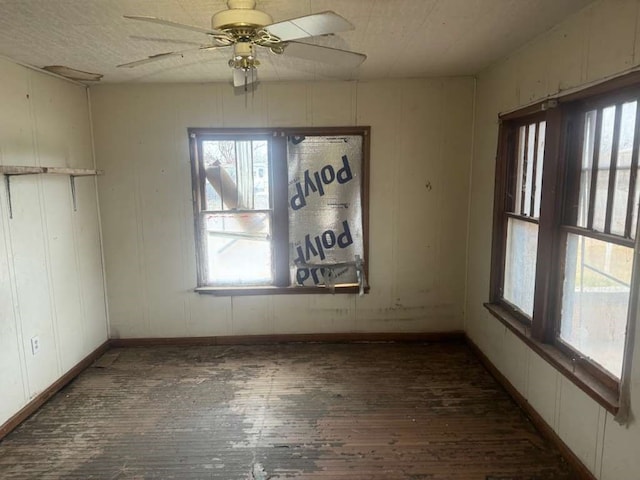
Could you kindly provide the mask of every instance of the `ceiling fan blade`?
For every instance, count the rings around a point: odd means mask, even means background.
[[[258,78],[257,69],[253,68],[248,70],[238,69],[233,69],[233,81],[234,87],[239,88],[245,88],[250,85],[257,82]]]
[[[205,45],[194,49],[190,49],[172,52],[166,52],[152,55],[144,59],[139,60],[123,64],[117,65],[117,68],[131,68],[150,63],[167,58],[175,56],[182,56],[186,53],[190,53],[198,51],[211,50],[222,47],[213,46]]]
[[[354,26],[346,19],[332,11],[326,11],[319,13],[295,18],[272,24],[265,27],[270,33],[278,37],[283,41],[287,41],[340,32],[354,29]]]
[[[130,35],[129,38],[138,41],[146,41],[159,43],[174,44],[178,44],[191,45],[198,46],[202,44],[202,42],[197,42],[185,40],[174,38],[164,38],[152,37],[136,35]]]
[[[142,21],[164,25],[168,26],[197,32],[207,34],[207,35],[228,37],[224,32],[201,27],[178,23],[173,21],[151,16],[124,15],[124,18],[135,20]]]
[[[367,57],[363,54],[350,51],[321,46],[299,42],[289,42],[285,48],[283,54],[289,56],[329,64],[340,67],[354,68],[360,65]]]

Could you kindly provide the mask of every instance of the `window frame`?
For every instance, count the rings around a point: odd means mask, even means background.
[[[574,233],[610,243],[633,248],[635,253],[637,240],[570,225],[568,221],[569,196],[579,191],[579,182],[569,182],[571,159],[581,158],[583,137],[581,116],[590,109],[620,103],[631,96],[638,100],[636,119],[640,119],[640,73],[635,72],[571,94],[537,103],[528,107],[500,116],[495,177],[492,250],[489,301],[484,307],[537,353],[552,364],[581,389],[609,411],[615,414],[619,407],[620,380],[562,340],[559,335],[566,248],[566,240],[569,233]],[[511,164],[517,164],[510,155],[515,149],[514,139],[520,126],[541,120],[546,120],[546,132],[535,280],[534,314],[531,320],[518,309],[505,300],[502,295],[506,254],[508,193]],[[634,271],[631,282],[628,309],[634,304],[639,284]],[[637,157],[640,138],[640,124],[636,123],[633,156]],[[631,342],[626,341],[623,354],[623,365],[630,357]],[[632,312],[627,315],[627,332],[634,316]],[[635,235],[625,227],[625,236]],[[639,188],[637,179],[633,179],[635,187]],[[610,213],[607,217],[610,225]]]
[[[493,246],[492,273],[490,282],[491,296],[492,303],[500,303],[502,308],[524,325],[531,325],[531,320],[520,308],[503,299],[503,291],[506,261],[508,220],[509,218],[532,223],[538,225],[538,239],[540,235],[540,218],[516,214],[510,211],[510,204],[514,201],[510,199],[510,193],[515,193],[514,189],[517,184],[518,165],[517,152],[517,137],[519,129],[524,126],[546,120],[545,112],[536,112],[516,119],[510,124],[508,129],[503,128],[501,123],[498,145],[498,158],[505,158],[504,162],[497,162],[496,173],[496,188],[494,193]],[[546,157],[546,141],[544,155]],[[541,202],[545,196],[541,195]],[[535,308],[535,294],[534,296],[534,310]],[[540,208],[542,212],[542,202]]]
[[[358,286],[337,286],[333,287],[319,286],[300,287],[290,283],[289,272],[289,244],[287,142],[288,136],[330,136],[353,135],[362,137],[362,157],[360,189],[363,241],[364,270],[367,281],[369,276],[369,178],[370,134],[371,126],[348,126],[344,127],[316,127],[212,128],[194,127],[188,128],[195,238],[196,284],[194,291],[198,293],[222,296],[264,295],[281,294],[356,294],[360,291]],[[202,241],[200,216],[203,209],[201,191],[204,175],[200,158],[202,140],[213,139],[253,139],[257,137],[268,138],[269,144],[270,187],[272,218],[271,226],[273,247],[274,277],[273,285],[232,286],[212,286],[206,284],[204,262],[206,258],[204,241]],[[369,293],[369,285],[364,288],[365,293]]]

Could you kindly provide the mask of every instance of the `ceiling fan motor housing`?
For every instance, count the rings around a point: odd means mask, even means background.
[[[212,28],[215,30],[230,30],[253,29],[262,27],[273,23],[272,17],[266,13],[255,9],[255,0],[228,0],[227,4],[229,9],[218,12],[212,16]]]

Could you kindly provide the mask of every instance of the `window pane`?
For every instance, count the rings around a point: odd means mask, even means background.
[[[635,127],[636,109],[637,101],[622,104],[620,135],[617,159],[616,173],[611,226],[611,233],[619,235],[624,235],[627,215],[627,204],[629,192],[630,171]]]
[[[217,214],[203,214],[205,229],[204,235],[208,261],[208,283],[215,285],[258,285],[271,283],[273,278],[272,269],[272,256],[270,214],[266,213],[221,213]]]
[[[602,366],[616,376],[620,377],[623,358],[633,255],[633,249],[569,233],[567,244],[560,338],[586,356]]]
[[[589,203],[591,188],[591,180],[593,165],[596,123],[597,112],[594,110],[586,113],[584,120],[584,131],[580,180],[579,213],[578,212],[577,226],[587,228],[588,220]]]
[[[542,179],[543,165],[545,141],[546,126],[546,122],[539,122],[539,129],[538,134],[536,167],[535,190],[534,209],[533,216],[537,218],[540,216],[541,195],[542,187]]]
[[[515,200],[514,205],[513,213],[522,214],[523,212],[523,197],[522,193],[525,188],[525,166],[524,162],[526,157],[527,149],[527,126],[523,126],[519,128],[518,135],[517,165],[516,186],[514,193]]]
[[[206,209],[210,211],[240,209],[268,209],[270,204],[269,197],[268,144],[267,140],[255,141],[244,141],[216,140],[216,141],[202,141],[203,159],[207,180],[205,187]]]
[[[630,237],[635,239],[637,227],[638,207],[640,203],[640,186],[638,183],[640,180],[640,168],[636,168],[636,173],[637,177],[636,181],[634,197],[633,208],[631,219]]]
[[[508,225],[506,255],[503,295],[504,299],[516,306],[529,316],[533,316],[533,311],[536,265],[538,230],[538,225],[530,222],[509,218]]]
[[[526,170],[525,182],[523,192],[523,204],[522,213],[527,216],[532,216],[531,207],[531,201],[534,185],[533,177],[534,155],[536,148],[535,142],[536,136],[536,124],[532,124],[527,127],[527,145],[526,158],[524,159],[524,163]]]
[[[255,141],[253,144],[253,177],[254,181],[253,196],[253,209],[265,210],[270,208],[269,170],[268,153],[268,141]]]

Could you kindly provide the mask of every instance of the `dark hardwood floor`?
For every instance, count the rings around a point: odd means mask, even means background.
[[[556,450],[544,442],[507,394],[485,370],[464,343],[447,343],[424,345],[382,344],[300,344],[240,347],[153,347],[112,349],[0,443],[0,479],[181,479],[270,480],[290,478],[305,479],[433,479],[538,480],[574,478]]]

